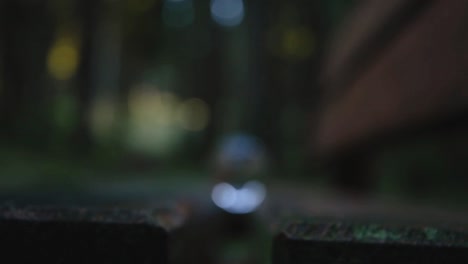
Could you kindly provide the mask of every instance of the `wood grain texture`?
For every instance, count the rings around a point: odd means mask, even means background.
[[[445,1],[434,1],[396,36],[387,44],[385,50],[379,53],[365,69],[341,90],[339,95],[327,101],[318,124],[316,152],[322,155],[334,153],[340,150],[350,148],[376,136],[388,134],[403,128],[422,126],[428,123],[437,122],[458,114],[467,112],[468,106],[468,78],[465,71],[468,66],[468,38],[466,13],[468,9],[468,2],[455,0]],[[338,74],[329,78],[341,79],[342,75]],[[334,87],[325,87],[325,94]]]
[[[450,264],[468,263],[468,234],[430,227],[394,227],[371,224],[321,223],[300,222],[288,224],[275,238],[273,245],[273,264],[299,264],[306,263],[329,264],[335,263],[372,264],[378,263],[389,264],[437,264],[441,263]]]

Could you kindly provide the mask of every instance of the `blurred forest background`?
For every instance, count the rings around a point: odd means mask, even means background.
[[[257,1],[227,0],[6,0],[0,2],[0,188],[4,190],[61,186],[72,188],[91,182],[119,179],[176,179],[175,186],[210,179],[218,144],[227,134],[246,133],[259,139],[267,151],[269,178],[292,180],[298,183],[328,181],[333,172],[323,171],[314,157],[314,134],[323,96],[319,81],[323,70],[323,60],[334,32],[342,25],[347,14],[355,5],[364,1],[336,0],[261,0]],[[392,143],[372,154],[373,161],[366,163],[365,170],[372,170],[372,179],[379,179],[374,188],[378,191],[444,199],[451,196],[458,204],[466,194],[466,130],[461,129],[455,136],[440,135],[420,138],[399,144]],[[342,179],[360,171],[346,162],[354,163],[351,151],[351,158],[338,166]],[[338,120],[337,131],[346,134],[347,127],[361,116]],[[376,43],[386,43],[388,34],[384,27]],[[410,106],[423,104],[416,95],[406,101]],[[409,74],[418,80],[427,75],[417,71]],[[402,107],[396,116],[404,118],[406,109]],[[411,1],[411,8],[424,5],[419,1]],[[379,103],[363,96],[366,102],[376,102],[376,110],[380,107]],[[358,102],[349,106],[369,106]],[[373,110],[362,108],[368,113]]]
[[[152,172],[147,176],[170,177],[176,171],[188,171],[194,175],[208,168],[217,143],[224,135],[238,131],[251,134],[261,139],[267,150],[273,167],[279,174],[288,170],[288,177],[302,177],[307,169],[311,121],[319,94],[316,85],[320,59],[326,39],[342,18],[352,1],[317,1],[167,0],[8,0],[0,2],[0,156],[0,181],[4,187],[57,183],[71,184],[98,177],[137,177],[138,173]]]

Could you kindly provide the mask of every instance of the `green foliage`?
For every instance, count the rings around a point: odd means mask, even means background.
[[[370,224],[372,225],[364,226],[357,226],[357,227],[353,229],[353,233],[356,239],[358,240],[362,240],[366,241],[368,240],[387,241],[396,241],[401,239],[403,235],[386,229],[374,224]]]

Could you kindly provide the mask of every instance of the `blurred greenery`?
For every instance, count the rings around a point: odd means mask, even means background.
[[[264,173],[270,177],[318,185],[333,184],[333,171],[321,168],[321,161],[314,159],[312,139],[321,104],[319,77],[329,38],[358,1],[335,0],[331,1],[233,1],[237,8],[226,8],[222,1],[165,0],[125,1],[93,0],[56,0],[22,1],[6,0],[0,4],[0,129],[0,187],[5,190],[22,186],[41,189],[50,186],[81,186],[100,180],[141,179],[154,178],[159,180],[176,178],[188,182],[195,179],[208,182],[216,171],[223,171],[215,161],[221,156],[219,142],[227,136],[243,133],[256,137],[264,148],[268,165]],[[466,139],[463,135],[419,139],[379,149],[369,166],[377,183],[376,192],[406,197],[459,198],[464,185]],[[354,173],[345,169],[344,174]]]
[[[1,23],[0,96],[1,181],[3,185],[31,184],[37,186],[52,184],[76,185],[99,178],[123,177],[122,166],[133,172],[169,170],[205,171],[213,167],[218,141],[227,135],[240,132],[259,138],[265,146],[272,170],[300,176],[307,174],[308,130],[309,117],[315,109],[309,102],[317,101],[316,77],[324,39],[336,26],[331,20],[340,20],[341,15],[329,15],[345,9],[342,1],[335,0],[336,4],[302,0],[288,1],[232,2],[236,8],[225,9],[223,1],[161,0],[130,1],[84,0],[20,2],[10,0],[0,3]],[[229,16],[239,16],[236,21],[228,21]],[[158,177],[173,177],[160,172]]]

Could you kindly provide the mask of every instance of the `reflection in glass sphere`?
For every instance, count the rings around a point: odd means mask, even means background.
[[[266,195],[266,191],[265,186],[261,183],[257,181],[249,181],[243,185],[240,189],[236,189],[235,187],[228,183],[223,182],[216,185],[215,186],[212,191],[212,199],[215,204],[222,209],[230,213],[237,214],[245,214],[250,213],[254,211],[261,205],[264,200]]]
[[[242,0],[212,0],[210,8],[212,17],[215,22],[222,26],[229,27],[233,27],[239,25],[243,21],[244,15],[244,4]]]

